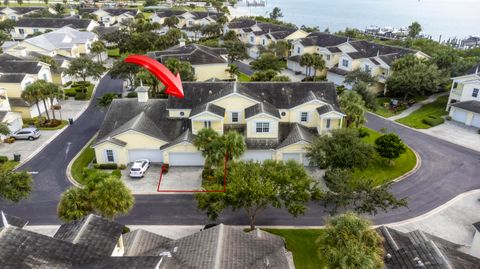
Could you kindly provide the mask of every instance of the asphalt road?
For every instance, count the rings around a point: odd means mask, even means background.
[[[422,161],[422,165],[417,172],[392,186],[392,191],[399,197],[408,197],[409,207],[399,209],[369,217],[377,224],[382,224],[404,220],[421,215],[443,204],[457,195],[470,190],[480,188],[480,153],[429,136],[401,126],[385,119],[369,114],[367,126],[377,130],[385,128],[400,135],[405,142],[420,154]],[[93,102],[83,115],[71,126],[37,155],[20,168],[40,172],[34,176],[35,186],[30,198],[17,204],[1,202],[0,207],[10,214],[19,216],[29,220],[31,225],[59,224],[60,220],[56,217],[56,207],[61,193],[70,186],[65,174],[68,163],[97,131],[103,119],[104,115]],[[202,225],[209,222],[203,213],[197,209],[193,196],[188,194],[174,195],[137,195],[134,209],[126,216],[117,219],[124,224],[150,225],[160,224],[167,225]],[[284,210],[269,208],[258,217],[257,225],[286,225],[311,226],[322,225],[327,215],[321,205],[312,201],[306,214],[297,218],[291,216]],[[95,96],[99,96],[107,92],[120,92],[122,82],[105,77],[99,85]],[[244,225],[248,224],[243,212],[233,212],[229,211],[222,214],[219,221],[228,224]]]

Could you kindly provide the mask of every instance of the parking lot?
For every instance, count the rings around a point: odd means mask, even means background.
[[[152,164],[145,174],[143,178],[130,178],[129,176],[130,166],[126,169],[122,171],[122,178],[126,184],[132,191],[135,194],[154,194],[171,193],[168,191],[182,191],[201,190],[201,185],[202,181],[201,174],[204,167],[170,167],[168,174],[163,174],[159,189],[163,192],[157,192],[160,176],[161,166],[157,164]]]

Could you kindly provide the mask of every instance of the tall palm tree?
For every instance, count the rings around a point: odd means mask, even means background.
[[[234,79],[240,74],[240,71],[238,66],[234,64],[229,64],[228,67],[228,69],[226,70],[230,75],[231,78]]]
[[[36,105],[39,117],[39,121],[41,118],[41,112],[39,104],[40,98],[40,88],[38,88],[38,86],[34,83],[27,86],[27,87],[21,94],[21,98],[28,102],[29,103],[35,103]]]
[[[320,71],[323,70],[326,66],[326,64],[322,56],[316,53],[315,52],[312,56],[312,65],[314,72],[313,76],[315,81],[316,74],[318,69]]]
[[[48,97],[50,101],[51,106],[53,106],[56,99],[57,100],[62,100],[64,97],[64,91],[56,84],[52,83],[48,83],[50,89],[49,93],[50,93]],[[55,121],[56,118],[55,111],[56,110],[52,108],[52,116]]]
[[[49,83],[43,80],[39,80],[38,82],[39,86],[39,93],[40,93],[39,97],[41,100],[43,104],[45,109],[45,113],[47,117],[47,120],[50,121],[50,116],[48,111],[47,102],[48,99],[51,94],[51,90],[52,88],[47,84]]]
[[[313,67],[313,59],[312,54],[306,53],[302,55],[300,59],[300,66],[305,66],[306,68],[306,75],[309,76],[310,76],[311,70],[312,65]]]
[[[204,128],[197,133],[197,135],[194,140],[194,145],[202,154],[202,155],[205,159],[205,168],[211,168],[213,164],[212,159],[211,157],[213,153],[212,148],[212,142],[218,139],[219,135],[217,132],[210,128]]]
[[[93,42],[90,49],[92,53],[96,54],[98,62],[102,63],[102,60],[101,55],[106,49],[105,45],[102,41],[98,40],[94,42]]]

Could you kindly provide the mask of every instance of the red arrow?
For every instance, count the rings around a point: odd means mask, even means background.
[[[143,55],[131,55],[124,59],[124,63],[125,62],[134,64],[139,65],[145,68],[154,75],[164,84],[166,88],[165,93],[180,98],[184,98],[183,88],[181,79],[179,74],[175,75],[168,69],[163,65],[157,61],[153,59]]]

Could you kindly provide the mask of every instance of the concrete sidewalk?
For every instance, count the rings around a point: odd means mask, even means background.
[[[448,92],[442,92],[444,93],[440,93],[434,94],[430,96],[426,99],[420,102],[415,103],[415,104],[403,111],[399,114],[388,118],[390,120],[394,121],[398,119],[403,118],[411,114],[415,111],[422,107],[424,104],[428,104],[433,102],[439,97],[449,94]]]

